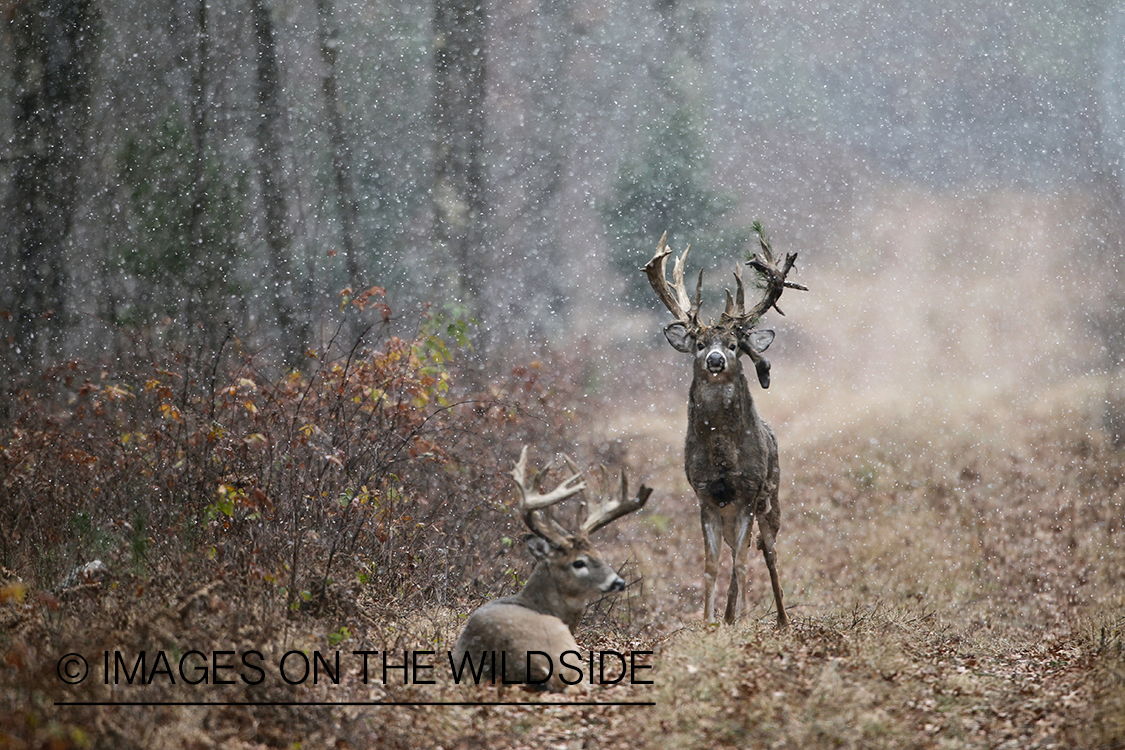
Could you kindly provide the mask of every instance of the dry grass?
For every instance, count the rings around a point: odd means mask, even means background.
[[[1125,520],[1125,455],[1113,451],[1096,429],[1103,383],[1088,378],[1037,394],[1002,393],[954,407],[957,393],[932,391],[928,402],[854,417],[843,431],[800,442],[786,453],[780,564],[794,626],[787,634],[774,630],[763,564],[752,586],[752,622],[741,628],[702,628],[698,622],[700,554],[694,512],[672,456],[667,476],[673,497],[658,497],[654,511],[667,533],[652,533],[633,550],[646,560],[656,602],[652,616],[672,634],[659,641],[657,701],[661,728],[643,741],[652,747],[1121,747],[1125,741],[1123,642],[1125,635],[1125,553],[1120,542]]]
[[[562,697],[459,687],[436,669],[434,685],[362,684],[353,668],[336,684],[290,686],[273,676],[261,685],[65,686],[54,671],[61,654],[113,652],[258,649],[270,663],[291,649],[322,652],[448,650],[472,606],[517,584],[527,564],[492,533],[481,535],[489,576],[441,565],[433,533],[421,558],[385,550],[410,595],[385,590],[376,576],[341,578],[316,609],[293,611],[281,586],[205,558],[188,570],[114,568],[109,579],[61,596],[21,572],[3,571],[0,700],[15,709],[0,718],[0,747],[82,747],[803,748],[1125,748],[1125,454],[1113,450],[1099,428],[1107,379],[1088,374],[1096,344],[1070,313],[1078,284],[1064,255],[1042,246],[1049,216],[1061,203],[1004,194],[976,204],[936,205],[934,196],[903,196],[868,215],[871,257],[858,257],[847,275],[806,274],[814,293],[788,306],[792,319],[778,336],[773,387],[759,399],[781,442],[783,525],[777,553],[793,624],[785,633],[774,629],[764,563],[753,565],[749,616],[735,627],[701,625],[700,520],[680,465],[688,366],[668,349],[637,351],[629,383],[618,393],[607,376],[601,410],[586,409],[573,428],[584,456],[626,462],[632,476],[658,488],[644,513],[603,533],[602,550],[635,583],[623,597],[593,606],[577,639],[586,649],[650,650],[653,685],[580,686]],[[57,700],[137,699],[155,701],[356,702],[513,701],[531,705],[58,707]],[[930,213],[989,226],[991,249],[941,287],[946,226]],[[543,400],[551,388],[535,386],[527,401]],[[504,438],[513,445],[529,433],[522,427]],[[575,704],[650,701],[656,706]],[[1080,231],[1071,227],[1061,242],[1078,242]]]

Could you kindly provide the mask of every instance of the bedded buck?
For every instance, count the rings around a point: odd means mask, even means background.
[[[780,526],[778,453],[774,432],[758,415],[739,358],[744,353],[754,362],[760,385],[768,388],[770,363],[762,355],[774,338],[773,330],[756,328],[761,315],[775,306],[785,288],[806,289],[785,279],[798,254],[790,252],[780,268],[760,227],[756,224],[761,250],[748,264],[763,278],[763,296],[757,304],[746,310],[741,269],[736,265],[736,295],[727,290],[727,306],[717,323],[702,324],[699,317],[703,275],[701,269],[693,302],[684,286],[684,264],[690,246],[676,259],[671,286],[666,277],[666,262],[671,253],[664,234],[652,259],[643,268],[655,293],[676,319],[663,329],[667,340],[677,350],[694,356],[694,374],[688,401],[688,428],[685,445],[685,467],[688,480],[699,500],[705,547],[705,582],[704,621],[715,621],[716,584],[722,539],[730,546],[734,563],[724,618],[727,623],[734,623],[744,612],[748,552],[755,517],[759,528],[759,546],[768,567],[780,628],[789,625],[776,568],[775,539]]]
[[[466,654],[478,667],[482,659],[485,665],[478,682],[544,684],[547,689],[558,691],[566,688],[559,678],[560,655],[567,651],[579,651],[573,636],[587,604],[607,593],[624,590],[626,583],[592,548],[588,536],[613,521],[644,506],[652,490],[642,484],[634,498],[629,498],[626,476],[622,470],[616,494],[601,494],[576,533],[568,532],[552,516],[552,506],[587,489],[574,464],[568,461],[573,474],[548,493],[540,493],[540,484],[550,465],[525,480],[527,450],[525,446],[511,474],[519,492],[518,510],[531,533],[527,546],[537,561],[530,577],[520,593],[488,602],[473,612],[454,646],[453,660],[459,669],[465,665]],[[527,657],[528,652],[541,652],[551,657],[554,675],[548,680],[546,659]],[[603,468],[602,493],[610,493],[611,488]],[[504,674],[492,674],[493,664],[497,673],[504,667]]]

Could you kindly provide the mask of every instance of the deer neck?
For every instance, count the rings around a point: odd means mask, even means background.
[[[692,427],[713,434],[742,431],[747,421],[754,422],[757,417],[756,409],[744,376],[740,370],[723,379],[713,378],[704,373],[696,373],[691,386],[689,396],[689,421]]]
[[[508,598],[509,603],[517,604],[542,614],[554,616],[566,623],[573,633],[585,608],[586,600],[575,600],[562,594],[551,579],[549,568],[544,562],[538,562],[529,579],[521,591],[515,596]]]

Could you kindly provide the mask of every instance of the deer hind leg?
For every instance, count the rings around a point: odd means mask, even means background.
[[[704,623],[715,622],[716,585],[721,549],[721,519],[718,509],[703,507],[701,511],[701,517],[704,540],[705,566],[704,575],[705,596],[704,605]]]
[[[748,560],[753,522],[753,515],[749,508],[740,508],[731,528],[723,530],[730,532],[726,540],[732,551],[732,573],[724,619],[727,624],[732,624],[743,615],[745,607],[745,594],[748,582],[747,575]]]
[[[777,611],[778,627],[783,628],[788,627],[789,621],[783,604],[783,594],[776,567],[776,556],[774,547],[776,535],[779,528],[779,514],[772,514],[758,515],[759,535],[758,546],[763,554],[769,573]],[[773,507],[776,509],[776,500]]]

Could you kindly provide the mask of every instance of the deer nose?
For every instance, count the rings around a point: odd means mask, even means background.
[[[725,356],[720,351],[711,351],[706,358],[706,365],[709,371],[715,373],[720,372],[725,369],[726,361]]]
[[[617,576],[605,589],[606,592],[616,592],[623,591],[627,586],[625,581],[621,577]]]

